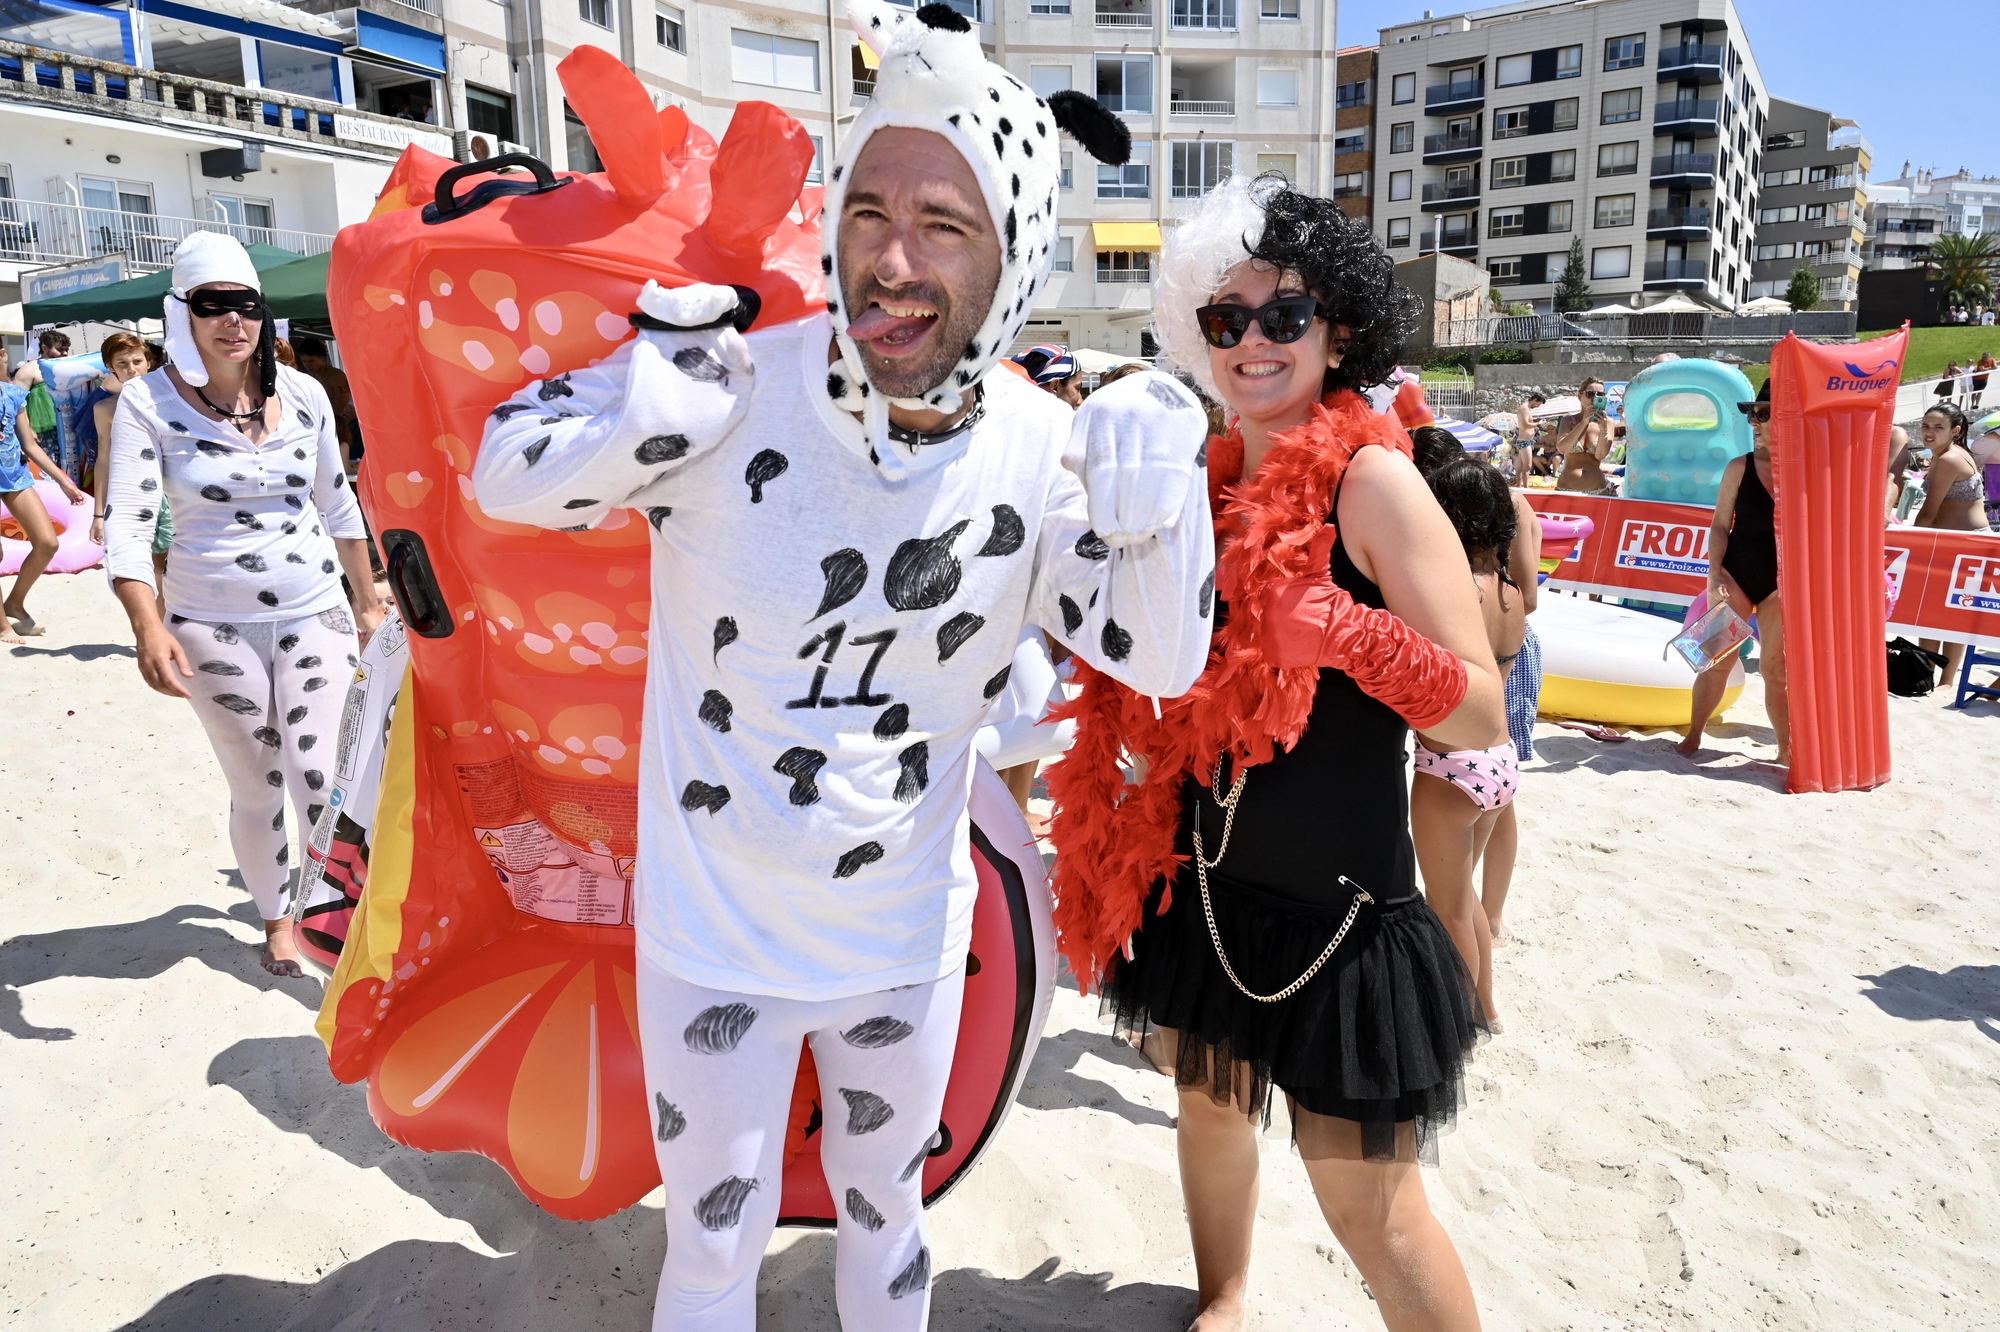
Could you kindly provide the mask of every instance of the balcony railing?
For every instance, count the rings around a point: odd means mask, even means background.
[[[1439,252],[1470,251],[1478,249],[1478,237],[1475,231],[1453,231],[1440,234],[1425,230],[1420,237],[1420,254],[1429,254]]]
[[[1719,75],[1724,61],[1724,48],[1719,45],[1704,45],[1664,47],[1659,50],[1657,68],[1662,76],[1676,72],[1698,73],[1712,67]]]
[[[0,261],[50,266],[125,254],[130,271],[149,274],[171,266],[177,245],[197,230],[233,235],[242,242],[264,244],[306,256],[330,251],[333,235],[233,224],[217,220],[183,218],[20,199],[0,199]]]
[[[1424,184],[1421,202],[1425,205],[1475,200],[1480,196],[1480,187],[1477,181],[1452,184]]]
[[[207,127],[232,136],[253,128],[260,134],[310,146],[337,147],[392,159],[413,142],[451,157],[452,139],[432,126],[343,107],[336,103],[263,88],[249,89],[0,39],[0,100],[32,101],[58,107],[188,127]]]
[[[1466,132],[1449,132],[1441,134],[1431,134],[1424,137],[1424,155],[1444,154],[1481,149],[1482,137],[1478,130]]]
[[[1711,209],[1705,205],[1686,207],[1657,207],[1648,209],[1647,224],[1649,230],[1708,230],[1711,225]]]
[[[1857,126],[1847,126],[1829,133],[1827,144],[1829,151],[1856,147],[1872,159],[1872,145]]]
[[[1427,88],[1425,101],[1428,108],[1459,103],[1483,100],[1485,91],[1484,79],[1435,86]]]
[[[1189,116],[1226,117],[1235,115],[1233,100],[1191,100],[1175,98],[1170,101],[1170,112],[1176,115]]]
[[[1122,27],[1126,28],[1151,27],[1155,20],[1151,10],[1108,9],[1100,7],[1095,11],[1094,26],[1100,28]]]
[[[1814,184],[1819,191],[1850,190],[1854,187],[1855,179],[1853,175],[1844,175],[1827,178]]]
[[[1661,282],[1707,282],[1709,275],[1709,261],[1700,259],[1662,260],[1648,261],[1645,266],[1644,281],[1648,283]]]
[[[1720,103],[1713,99],[1679,99],[1672,101],[1663,101],[1657,104],[1654,120],[1656,126],[1686,122],[1716,121],[1720,113]]]
[[[1699,176],[1714,177],[1717,156],[1712,153],[1673,153],[1655,155],[1652,159],[1651,176]]]
[[[1103,284],[1146,284],[1152,280],[1150,269],[1115,269],[1099,267],[1096,271],[1096,282]]]

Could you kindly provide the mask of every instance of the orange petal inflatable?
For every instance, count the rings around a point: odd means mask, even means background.
[[[813,149],[804,128],[773,106],[743,102],[720,146],[673,107],[656,113],[636,77],[603,50],[579,47],[558,70],[606,165],[604,174],[555,174],[531,157],[456,165],[411,148],[396,166],[369,222],[342,231],[331,261],[328,299],[369,445],[360,488],[409,636],[410,673],[395,704],[368,841],[345,856],[347,872],[331,915],[352,912],[344,931],[324,930],[315,945],[339,958],[317,1023],[337,1078],[368,1081],[371,1112],[390,1137],[423,1150],[479,1151],[502,1164],[534,1201],[559,1216],[587,1220],[627,1207],[659,1183],[638,1055],[632,903],[642,686],[650,647],[649,534],[644,518],[626,511],[590,532],[545,531],[491,518],[474,501],[469,476],[489,410],[530,380],[597,362],[633,333],[626,318],[644,281],[733,283],[758,290],[764,324],[795,319],[821,307],[820,192],[803,188]],[[975,784],[972,833],[980,883],[958,1053],[924,1182],[927,1202],[951,1187],[991,1138],[1025,1075],[1053,985],[1054,951],[1046,879],[1029,830],[997,777],[983,770]],[[836,1213],[817,1159],[817,1086],[807,1059],[794,1100],[782,1213],[790,1224],[829,1224]]]

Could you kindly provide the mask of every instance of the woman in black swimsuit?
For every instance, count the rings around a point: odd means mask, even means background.
[[[1725,599],[1746,619],[1756,615],[1766,710],[1777,742],[1776,763],[1789,765],[1790,737],[1781,598],[1779,591],[1772,462],[1770,452],[1770,388],[1768,379],[1753,403],[1741,404],[1753,423],[1754,454],[1730,461],[1721,477],[1709,541],[1708,599],[1711,605]],[[1734,658],[1732,653],[1696,678],[1690,726],[1677,752],[1689,758],[1698,753],[1704,728],[1723,697]]]

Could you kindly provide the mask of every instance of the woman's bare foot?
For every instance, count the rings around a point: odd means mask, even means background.
[[[1511,942],[1511,934],[1499,918],[1489,917],[1489,931],[1491,942],[1494,946],[1502,946]]]
[[[17,645],[25,645],[26,640],[14,631],[10,621],[0,615],[0,644]]]
[[[304,977],[302,959],[296,945],[291,918],[287,917],[276,921],[265,921],[267,936],[260,961],[264,969],[275,976],[290,978]]]
[[[37,637],[45,635],[46,629],[37,622],[23,610],[18,611],[8,607],[0,610],[15,632],[24,637]]]
[[[1245,1311],[1239,1297],[1218,1297],[1200,1312],[1188,1328],[1188,1332],[1241,1332],[1245,1325]]]

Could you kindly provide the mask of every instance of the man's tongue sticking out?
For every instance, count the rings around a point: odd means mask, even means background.
[[[936,307],[928,302],[916,300],[899,301],[877,299],[871,301],[867,307],[848,327],[848,337],[877,355],[891,358],[907,355],[918,349],[925,337],[939,322]]]

